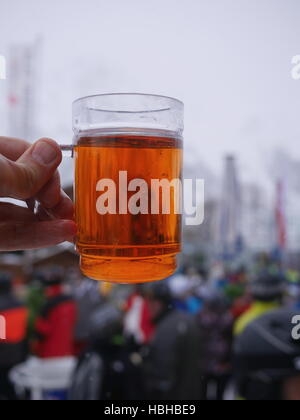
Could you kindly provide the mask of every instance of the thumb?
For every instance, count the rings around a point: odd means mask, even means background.
[[[5,197],[9,197],[24,200],[34,197],[51,178],[62,160],[62,153],[57,143],[50,139],[45,138],[40,140],[33,145],[15,162],[9,160],[0,155],[0,196]]]

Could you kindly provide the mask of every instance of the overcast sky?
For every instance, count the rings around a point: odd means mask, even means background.
[[[237,153],[243,178],[249,180],[269,176],[266,166],[274,150],[281,146],[294,157],[300,157],[300,82],[291,78],[292,57],[300,53],[300,0],[294,0],[51,0],[0,0],[0,54],[8,55],[10,44],[32,42],[38,35],[42,36],[43,48],[40,67],[38,127],[41,135],[52,136],[62,142],[71,142],[71,102],[78,97],[96,93],[126,91],[154,93],[178,97],[186,104],[186,159],[196,161],[200,159],[215,173],[219,174],[224,153]],[[8,133],[5,82],[0,81],[0,134]]]

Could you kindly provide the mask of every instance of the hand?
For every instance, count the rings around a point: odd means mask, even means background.
[[[13,204],[0,202],[0,251],[10,251],[41,248],[56,245],[65,241],[73,241],[76,234],[76,226],[73,220],[74,207],[70,199],[61,189],[60,178],[57,168],[62,160],[62,153],[57,143],[49,139],[42,139],[32,145],[22,140],[0,137],[0,197],[13,198],[26,201],[28,208],[21,207]],[[36,202],[40,203],[38,209],[34,212]]]

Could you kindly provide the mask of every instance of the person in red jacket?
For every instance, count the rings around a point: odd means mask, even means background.
[[[14,388],[9,379],[9,372],[14,366],[24,361],[26,354],[26,333],[28,317],[28,312],[25,306],[18,299],[15,295],[13,288],[12,277],[8,274],[0,273],[0,359],[0,400],[12,400],[16,399]]]
[[[137,345],[143,345],[148,343],[152,337],[154,333],[154,325],[151,320],[148,302],[144,296],[143,289],[139,284],[135,289],[134,293],[130,296],[125,307],[126,314],[124,320],[124,328],[126,336],[133,339]]]
[[[74,336],[77,314],[76,305],[72,297],[65,294],[63,288],[63,277],[58,270],[52,272],[46,281],[45,290],[46,302],[37,319],[35,326],[36,334],[38,338],[35,348],[35,352],[39,358],[55,358],[71,356],[75,354]]]

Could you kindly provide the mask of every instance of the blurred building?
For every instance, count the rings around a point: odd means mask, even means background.
[[[0,253],[0,272],[4,272],[9,273],[15,278],[19,278],[22,280],[26,279],[25,278],[25,257],[24,253],[18,252],[14,253]]]
[[[242,186],[243,212],[243,222],[242,226],[243,230],[243,236],[245,239],[245,244],[248,250],[255,253],[266,251],[271,251],[272,247],[272,226],[273,224],[271,200],[266,191],[260,186],[256,184],[247,184]]]
[[[204,253],[208,255],[212,255],[215,251],[216,233],[216,228],[218,217],[218,201],[211,199],[205,201],[205,219],[203,224],[199,226],[185,226],[184,231],[184,247],[185,251],[189,254],[194,253]]]
[[[31,268],[35,270],[55,266],[59,266],[65,269],[74,268],[79,267],[79,256],[75,250],[74,245],[66,243],[65,244],[61,244],[55,247],[33,251],[27,254],[27,264],[31,266]]]

